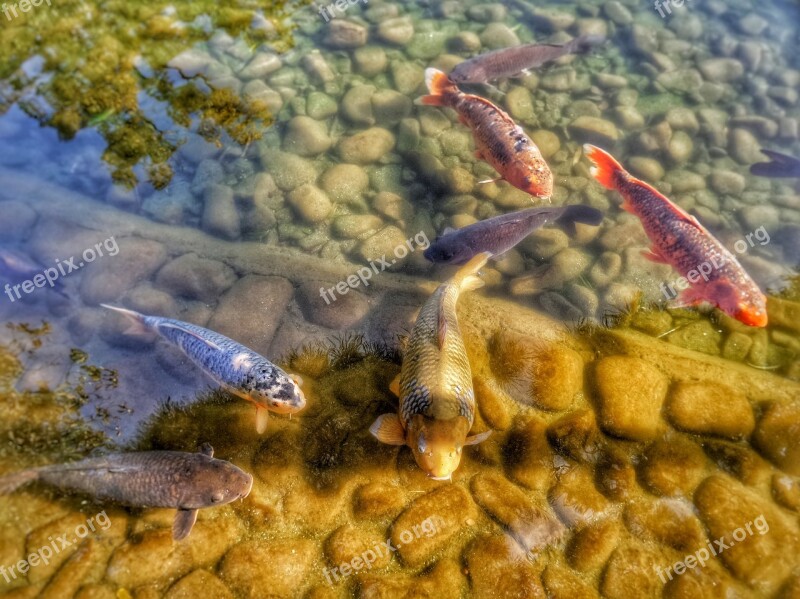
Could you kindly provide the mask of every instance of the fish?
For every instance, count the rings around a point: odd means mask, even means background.
[[[152,508],[174,508],[178,510],[173,523],[172,532],[174,540],[181,540],[187,537],[196,521],[198,509],[228,504],[249,494],[253,483],[253,477],[228,461],[213,458],[214,450],[210,444],[204,443],[196,453],[173,451],[153,451],[114,453],[70,463],[45,466],[21,471],[0,478],[0,495],[7,495],[30,483],[39,482],[66,492],[82,494],[99,501],[108,501],[131,507]]]
[[[764,162],[755,164],[750,167],[750,172],[755,175],[764,177],[785,178],[800,177],[800,159],[784,154],[770,150],[762,149],[761,152],[770,158],[770,162]]]
[[[300,376],[288,374],[259,354],[227,337],[203,327],[177,320],[155,316],[147,316],[134,311],[101,303],[106,308],[121,314],[131,321],[130,327],[126,330],[125,334],[140,335],[153,331],[182,350],[187,357],[227,391],[256,405],[256,430],[260,435],[267,429],[269,411],[281,414],[292,414],[304,409],[306,401],[301,388],[303,382]]]
[[[450,107],[458,113],[460,121],[472,130],[476,146],[476,157],[489,163],[508,182],[521,190],[543,199],[549,199],[553,190],[553,176],[538,147],[513,120],[509,115],[490,101],[475,95],[464,93],[441,71],[429,67],[425,73],[427,86],[430,93],[419,100],[425,105]]]
[[[403,360],[399,377],[390,385],[399,397],[399,412],[380,415],[370,427],[370,432],[381,442],[392,445],[409,446],[419,467],[430,477],[437,480],[451,480],[452,474],[459,467],[463,446],[480,443],[493,431],[467,436],[474,422],[475,402],[471,371],[456,315],[456,304],[462,292],[480,288],[484,283],[477,273],[484,266],[490,255],[487,251],[476,256],[458,270],[453,278],[439,286],[423,305],[410,335],[408,349]]]
[[[3,245],[0,249],[0,278],[7,281],[12,284],[21,282],[25,280],[31,280],[37,275],[43,275],[45,268],[26,254],[15,249]],[[52,289],[61,295],[66,297],[62,283],[57,277],[52,280]],[[46,280],[51,281],[50,276]]]
[[[532,232],[549,222],[562,222],[566,228],[574,231],[576,222],[597,225],[602,221],[603,215],[598,209],[580,205],[560,207],[536,207],[498,216],[477,222],[457,230],[447,228],[443,234],[424,251],[424,257],[434,263],[461,265],[467,262],[477,254],[486,251],[492,254],[492,258],[497,258],[515,246]]]
[[[450,72],[449,77],[455,84],[474,83],[486,83],[499,79],[516,77],[528,73],[530,69],[538,67],[569,54],[580,54],[588,52],[591,48],[606,41],[604,36],[590,34],[575,38],[564,44],[539,44],[533,43],[491,51],[472,58],[460,63]]]
[[[684,306],[693,306],[708,302],[744,324],[755,327],[765,327],[768,322],[766,297],[734,256],[696,219],[646,183],[633,177],[608,152],[586,143],[584,153],[593,164],[591,173],[604,187],[618,191],[624,198],[622,208],[638,217],[653,246],[643,255],[652,262],[670,265],[688,279],[689,286],[681,293],[678,304]]]

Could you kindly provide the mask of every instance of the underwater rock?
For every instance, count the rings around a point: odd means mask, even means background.
[[[303,57],[302,65],[304,69],[309,76],[311,80],[318,84],[323,85],[336,79],[336,75],[331,67],[322,55],[319,50],[315,49]]]
[[[550,131],[543,129],[539,129],[531,133],[530,137],[540,150],[544,158],[548,159],[554,156],[561,148],[561,141],[558,135]]]
[[[730,129],[729,136],[728,149],[732,157],[741,164],[748,165],[761,162],[763,158],[763,154],[761,154],[761,142],[748,129],[736,127]]]
[[[571,566],[580,572],[590,572],[604,565],[618,544],[620,535],[620,527],[613,519],[606,519],[598,522],[590,523],[576,530],[566,549],[566,555]]]
[[[413,107],[413,101],[405,95],[390,89],[383,89],[375,92],[371,99],[373,111],[376,119],[378,123],[388,125],[395,125],[411,114]]]
[[[505,97],[505,104],[509,114],[517,121],[528,121],[534,117],[533,100],[530,91],[524,87],[513,87]],[[543,153],[543,156],[548,156]]]
[[[480,34],[480,39],[483,46],[490,50],[494,50],[520,45],[520,40],[513,30],[503,23],[489,23]]]
[[[167,259],[166,249],[161,243],[136,237],[115,239],[120,253],[113,256],[105,255],[102,260],[86,268],[83,274],[80,289],[81,298],[85,304],[92,306],[107,302],[112,302],[131,289],[138,283],[151,277],[154,272],[161,267]]]
[[[267,588],[271,596],[279,598],[290,598],[302,593],[310,586],[312,578],[312,568],[319,559],[317,542],[305,539],[280,539],[244,541],[233,547],[225,556],[219,568],[219,575],[236,596],[249,599],[257,599],[264,596],[264,592]]]
[[[308,116],[295,116],[288,122],[282,145],[283,150],[306,157],[316,156],[327,151],[333,143],[324,124]]]
[[[370,482],[358,488],[354,494],[353,501],[354,514],[361,519],[378,519],[382,520],[388,518],[394,519],[406,506],[406,499],[401,488],[395,485],[383,482]]]
[[[263,355],[269,355],[269,347],[275,332],[294,294],[294,287],[286,278],[255,275],[250,274],[241,278],[226,292],[220,297],[213,315],[208,324],[208,328],[236,340],[247,347]],[[243,314],[248,316],[242,319]]]
[[[604,443],[604,439],[596,424],[594,413],[589,409],[581,409],[564,416],[549,425],[547,431],[548,440],[555,449],[561,454],[582,463],[593,464],[598,460]]]
[[[643,459],[640,465],[640,480],[647,489],[656,495],[669,496],[690,496],[699,482],[705,475],[708,465],[708,460],[698,445],[681,437],[672,436],[654,442],[645,450]]]
[[[258,52],[253,57],[242,70],[238,73],[241,78],[246,79],[262,79],[273,72],[279,70],[283,64],[279,55],[265,52]]]
[[[703,448],[710,459],[714,461],[718,468],[734,476],[746,485],[753,486],[766,483],[772,472],[769,463],[758,455],[749,445],[718,440],[708,440],[703,442]]]
[[[468,547],[465,558],[470,577],[473,596],[479,599],[545,599],[545,594],[536,571],[531,563],[527,561],[525,554],[513,540],[507,535],[480,536]]]
[[[340,113],[342,117],[355,125],[370,126],[374,125],[376,121],[373,111],[372,102],[372,97],[376,91],[376,87],[371,85],[358,85],[350,88],[342,98],[340,106]]]
[[[608,501],[595,487],[592,474],[588,468],[581,466],[575,466],[560,475],[558,482],[548,491],[548,500],[563,523],[569,528],[584,522],[589,522],[604,514],[608,507]]]
[[[401,247],[405,247],[405,236],[402,230],[390,225],[363,241],[358,247],[355,254],[365,263],[382,258],[388,260],[392,265],[402,264],[407,258],[393,258],[395,248]]]
[[[27,238],[36,222],[38,215],[36,211],[26,204],[16,201],[5,201],[0,203],[0,238],[5,242],[17,242]]]
[[[511,479],[528,488],[538,491],[544,491],[550,487],[554,474],[555,456],[546,436],[546,425],[541,419],[534,417],[526,422],[516,425],[509,434],[502,452],[507,472]]]
[[[611,1],[606,3],[603,9],[607,17],[616,24],[622,26],[630,25],[633,21],[633,17],[631,13],[623,4],[616,0]]]
[[[431,60],[443,54],[447,37],[446,33],[439,31],[426,31],[424,32],[416,32],[412,37],[406,48],[406,54],[412,59]]]
[[[396,60],[390,63],[390,69],[393,83],[395,88],[401,93],[409,96],[415,93],[424,83],[424,69],[418,64]]]
[[[702,61],[697,66],[705,79],[714,82],[728,83],[736,80],[742,77],[745,71],[744,67],[740,61],[732,58],[709,58]]]
[[[228,289],[232,286],[237,279],[235,272],[227,265],[219,261],[202,258],[193,253],[188,253],[172,260],[163,266],[158,272],[155,279],[156,286],[176,297],[182,297],[190,299],[196,299],[206,303],[213,303]]]
[[[202,221],[202,226],[204,230],[211,234],[219,236],[229,240],[235,240],[241,236],[240,217],[235,203],[233,190],[229,187],[224,185],[212,184],[206,188]]]
[[[753,438],[754,446],[768,459],[785,472],[796,476],[800,474],[800,437],[797,433],[797,424],[800,420],[800,402],[784,403],[776,402],[768,404],[758,422]]]
[[[448,546],[455,536],[462,532],[474,522],[477,515],[475,504],[462,486],[446,485],[414,500],[397,518],[392,524],[390,538],[404,562],[414,569],[431,563],[442,550]]]
[[[359,586],[360,596],[365,598],[372,597],[404,597],[412,588],[414,594],[421,597],[461,597],[466,593],[467,582],[461,571],[461,566],[458,562],[448,559],[440,560],[428,573],[416,577],[399,575],[395,573],[384,575],[362,575]]]
[[[636,544],[619,547],[611,555],[602,576],[600,591],[604,598],[613,599],[628,599],[632,597],[657,597],[661,586],[659,579],[655,574],[653,567],[658,555],[655,551],[645,546]]]
[[[317,91],[313,91],[308,95],[306,103],[306,112],[309,117],[316,120],[323,120],[337,113],[338,109],[338,105],[336,100],[327,94]]]
[[[410,222],[413,217],[414,210],[412,204],[397,194],[386,191],[381,191],[372,199],[372,207],[379,213],[400,223]]]
[[[164,599],[192,599],[198,597],[203,597],[209,599],[233,599],[233,595],[219,578],[206,570],[198,569],[180,579],[175,584],[171,586],[164,596]]]
[[[319,182],[321,187],[333,201],[360,205],[363,193],[369,186],[369,177],[362,167],[352,164],[339,163],[332,166],[323,173]]]
[[[493,474],[479,473],[470,480],[470,488],[476,503],[507,530],[525,552],[536,553],[559,541],[565,530],[562,524],[545,508],[534,505],[523,491],[503,478]]]
[[[746,179],[741,174],[731,171],[716,170],[711,173],[710,180],[711,188],[719,194],[728,195],[733,195],[738,196],[744,191],[746,184]]]
[[[338,154],[344,162],[359,164],[370,164],[378,161],[395,147],[395,138],[393,134],[384,128],[373,127],[349,137],[342,138],[337,147]]]
[[[682,164],[688,161],[691,157],[694,151],[694,145],[690,136],[685,131],[676,131],[673,135],[668,144],[667,151],[668,158],[675,164]]]
[[[600,454],[596,468],[596,486],[607,497],[615,501],[621,501],[631,497],[638,488],[636,477],[636,471],[633,465],[633,461],[628,452],[614,445],[607,445]]]
[[[383,220],[375,215],[367,214],[351,214],[336,217],[332,224],[332,230],[334,234],[341,238],[348,239],[362,239],[366,236],[373,233],[383,225]]]
[[[405,16],[383,20],[378,26],[377,34],[380,39],[388,43],[400,46],[404,46],[411,40],[415,32],[413,22],[410,17]]]
[[[365,45],[368,37],[368,32],[366,28],[356,23],[342,19],[335,19],[327,25],[327,33],[324,39],[324,43],[329,47],[335,49],[354,49]]]
[[[327,194],[321,189],[309,183],[299,186],[288,194],[288,202],[301,218],[310,223],[317,223],[326,220],[333,210],[333,205]]]
[[[569,568],[556,562],[548,564],[542,574],[542,582],[546,591],[546,597],[549,599],[573,599],[577,597],[584,599],[599,599],[600,596],[597,591]]]
[[[646,441],[654,438],[661,426],[660,412],[667,390],[668,380],[659,370],[640,359],[623,356],[611,356],[596,362],[595,378],[599,397],[600,425],[609,434],[632,440]]]
[[[589,280],[597,287],[602,288],[607,286],[619,276],[622,270],[622,259],[618,252],[603,252],[595,263],[591,267],[588,274]]]
[[[305,184],[315,182],[317,175],[316,168],[311,161],[296,155],[262,146],[260,153],[261,164],[272,176],[276,184],[281,190],[290,191]]]
[[[372,567],[377,568],[384,568],[390,564],[392,555],[384,546],[384,535],[376,530],[367,530],[347,524],[335,530],[326,540],[324,544],[324,552],[329,566],[333,568],[345,563],[350,563],[366,565],[368,569]],[[374,557],[370,564],[366,564],[362,556],[368,551],[371,551]]]
[[[752,409],[747,399],[741,391],[723,384],[681,382],[677,384],[670,394],[666,407],[669,420],[678,429],[703,435],[709,435],[735,439],[748,436],[755,428],[755,420]]]
[[[797,552],[800,548],[797,533],[788,523],[777,509],[754,492],[735,481],[722,475],[715,475],[706,479],[698,488],[694,496],[694,503],[711,539],[722,539],[728,547],[716,555],[737,578],[759,592],[769,596],[777,590],[795,566]]]
[[[772,475],[772,496],[778,504],[792,511],[800,511],[800,480],[794,478],[786,475],[778,474]]]
[[[588,142],[606,147],[612,146],[619,138],[619,133],[615,125],[610,121],[600,118],[583,115],[576,118],[569,125],[570,131],[575,138],[580,143]]]
[[[335,288],[333,284],[321,281],[304,281],[300,286],[298,296],[298,302],[307,321],[334,330],[342,330],[356,327],[361,320],[368,314],[370,307],[368,298],[361,292],[348,286],[343,286],[346,291],[344,295],[336,290],[332,300],[328,298],[331,293],[327,293],[325,299],[321,296],[321,289]],[[356,275],[351,281],[357,284],[361,283]]]
[[[548,410],[559,411],[569,408],[578,393],[582,391],[583,385],[583,360],[577,352],[566,347],[554,344],[542,348],[531,355],[532,366],[531,375],[531,398],[537,406]]]
[[[649,501],[631,502],[625,508],[623,520],[628,531],[636,538],[647,542],[652,540],[682,552],[691,551],[704,544],[705,536],[705,531],[695,515],[691,503],[685,500],[673,499],[662,499],[653,502]]]
[[[364,77],[371,78],[385,71],[388,65],[388,59],[385,50],[378,46],[367,46],[356,49],[353,53],[353,61],[356,72]]]

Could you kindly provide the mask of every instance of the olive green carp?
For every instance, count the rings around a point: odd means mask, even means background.
[[[399,378],[399,414],[382,414],[370,428],[370,432],[380,441],[388,444],[409,446],[419,466],[433,479],[449,481],[460,463],[463,446],[479,443],[489,436],[490,431],[467,437],[474,420],[475,402],[471,371],[456,315],[457,302],[461,292],[480,288],[485,283],[476,275],[491,255],[487,251],[471,259],[450,280],[439,286],[422,307],[411,334],[407,351],[404,357]]]
[[[0,495],[9,494],[24,485],[37,481],[63,491],[85,495],[100,501],[109,501],[131,507],[157,507],[178,509],[172,529],[174,540],[180,540],[188,536],[196,520],[198,509],[228,504],[249,494],[253,483],[253,477],[228,461],[213,458],[213,447],[205,443],[197,453],[170,451],[152,451],[110,454],[67,464],[45,466],[21,471],[0,478]]]

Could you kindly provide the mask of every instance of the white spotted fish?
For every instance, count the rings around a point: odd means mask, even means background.
[[[490,255],[487,251],[474,257],[458,271],[452,279],[439,286],[422,307],[410,337],[409,346],[403,361],[399,381],[399,414],[383,414],[370,426],[370,432],[380,441],[388,444],[409,446],[419,466],[431,477],[438,480],[449,480],[459,465],[463,446],[479,443],[489,436],[490,431],[467,437],[474,421],[475,403],[471,371],[456,315],[456,305],[461,292],[480,288],[484,283],[476,274],[485,264]]]
[[[122,314],[133,322],[125,332],[129,334],[141,334],[152,331],[178,347],[199,367],[227,391],[254,403],[257,410],[256,425],[259,435],[266,430],[270,411],[281,414],[293,414],[305,408],[305,399],[301,389],[302,379],[295,375],[289,375],[261,355],[223,335],[199,326],[173,319],[145,315],[123,308],[100,304],[104,307]]]

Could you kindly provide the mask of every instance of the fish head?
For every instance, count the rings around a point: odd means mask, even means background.
[[[256,382],[255,389],[250,395],[250,399],[255,403],[275,413],[282,414],[293,414],[303,409],[307,403],[301,388],[302,380],[299,376],[282,373],[278,376],[267,376]]]
[[[417,414],[408,422],[407,433],[408,443],[418,465],[430,477],[437,480],[449,480],[460,463],[462,452],[470,426],[466,418],[460,416],[447,420],[439,420]]]
[[[248,496],[252,488],[253,477],[228,461],[205,457],[199,460],[192,472],[186,488],[189,489],[181,500],[179,507],[183,509],[197,509],[227,504]]]
[[[749,326],[758,327],[765,327],[768,322],[766,299],[759,289],[753,285],[738,285],[728,281],[720,281],[710,289],[709,298],[715,303],[717,307],[728,315]]]
[[[512,166],[512,172],[506,176],[507,180],[519,188],[536,197],[548,199],[552,196],[553,190],[553,177],[549,168],[543,158],[539,157],[534,157],[529,159],[519,161]]]
[[[432,262],[440,264],[462,264],[468,261],[474,254],[469,247],[462,243],[449,240],[445,242],[435,242],[426,249],[423,254],[426,259]]]

